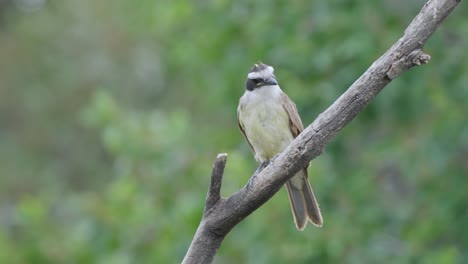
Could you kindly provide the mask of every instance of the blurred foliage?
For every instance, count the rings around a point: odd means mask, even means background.
[[[282,87],[297,104],[306,125],[328,106],[381,54],[396,41],[422,5],[423,1],[382,0],[282,1],[225,1],[180,1],[2,0],[0,8],[0,263],[173,263],[181,261],[201,218],[212,163],[217,153],[229,152],[222,195],[230,195],[245,183],[257,166],[237,127],[236,108],[248,69],[258,60],[273,65]],[[303,232],[295,231],[286,194],[282,191],[233,230],[221,246],[215,263],[468,263],[468,231],[468,84],[468,33],[467,6],[462,4],[429,41],[425,50],[433,57],[430,64],[412,70],[393,82],[348,126],[331,143],[324,154],[313,161],[309,173],[325,219],[324,228],[309,227]]]

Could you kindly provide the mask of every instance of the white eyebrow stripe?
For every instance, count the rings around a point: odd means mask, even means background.
[[[262,73],[263,71],[259,72],[252,72],[248,74],[248,78],[251,79],[261,78],[263,75]]]
[[[273,74],[274,70],[274,68],[270,66],[268,66],[268,68],[261,70],[263,71],[256,72],[252,72],[248,74],[248,78],[251,79],[261,78],[267,75],[272,74]]]

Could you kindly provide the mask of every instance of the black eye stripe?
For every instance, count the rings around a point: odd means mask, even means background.
[[[261,78],[256,78],[251,80],[256,84],[257,84],[263,81],[263,79]]]
[[[261,79],[247,79],[246,84],[246,89],[250,91],[251,91],[258,87],[258,84]]]

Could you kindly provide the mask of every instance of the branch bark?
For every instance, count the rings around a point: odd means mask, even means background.
[[[422,51],[425,43],[437,28],[456,7],[461,0],[428,0],[417,15],[406,29],[403,36],[377,60],[372,64],[364,74],[349,87],[347,91],[343,94],[295,139],[288,148],[278,155],[263,169],[258,169],[243,188],[228,198],[221,198],[219,193],[221,186],[221,181],[227,155],[223,154],[219,155],[215,162],[203,216],[183,263],[211,263],[222,241],[232,228],[272,197],[288,180],[313,159],[321,154],[329,141],[365,107],[386,85],[406,71],[415,66],[427,63],[431,57]]]

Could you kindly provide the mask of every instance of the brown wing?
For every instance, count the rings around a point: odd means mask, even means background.
[[[282,104],[289,117],[289,119],[290,129],[292,133],[294,138],[298,136],[303,130],[304,128],[300,117],[297,110],[295,103],[284,93],[282,93],[281,96]]]
[[[281,96],[283,107],[287,113],[289,118],[290,129],[293,136],[295,139],[304,129],[304,128],[295,103],[284,93],[282,93]],[[306,177],[308,177],[308,173],[307,169],[309,165],[307,165],[304,170]]]
[[[241,100],[238,108],[237,115],[238,125],[243,135],[251,150],[255,157],[256,154],[253,147],[249,141],[247,136],[246,135],[243,125],[239,117],[241,111],[244,106],[244,105]]]

